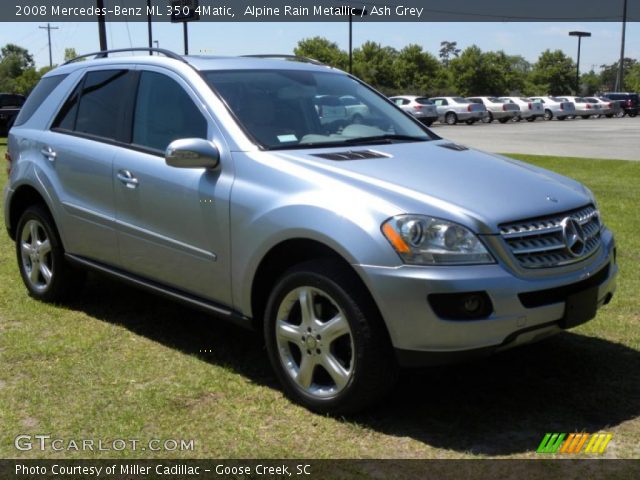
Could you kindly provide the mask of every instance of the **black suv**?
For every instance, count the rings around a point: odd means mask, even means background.
[[[14,121],[17,115],[25,101],[25,97],[21,95],[16,94],[0,93],[0,136],[6,136]]]
[[[638,93],[611,92],[609,93],[605,93],[603,96],[607,97],[612,100],[617,101],[620,103],[623,112],[624,112],[622,116],[627,115],[631,117],[635,117],[638,113],[640,106],[639,107],[640,102]]]

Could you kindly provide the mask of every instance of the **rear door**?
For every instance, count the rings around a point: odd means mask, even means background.
[[[160,68],[146,67],[140,73],[137,96],[134,102],[130,149],[120,151],[114,161],[114,186],[118,232],[122,265],[130,272],[192,294],[227,304],[231,304],[229,247],[229,199],[233,173],[230,155],[223,142],[222,136],[199,97],[183,79],[173,72]],[[221,161],[218,169],[179,169],[166,165],[163,154],[171,141],[185,138],[202,138],[215,141],[221,152]]]
[[[128,107],[133,99],[135,74],[128,68],[111,67],[86,72],[61,107],[49,131],[44,132],[40,149],[52,171],[50,178],[57,183],[54,188],[62,205],[61,229],[65,232],[66,248],[68,252],[109,264],[117,264],[119,259],[115,225],[115,210],[113,192],[113,160],[123,144]]]

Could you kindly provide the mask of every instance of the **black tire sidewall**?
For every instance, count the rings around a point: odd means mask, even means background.
[[[321,267],[317,264],[310,263],[295,267],[283,275],[277,282],[268,300],[264,322],[264,333],[269,359],[288,397],[310,409],[322,413],[346,413],[357,410],[364,404],[362,391],[367,390],[365,371],[370,369],[375,362],[373,356],[383,354],[374,347],[372,337],[375,333],[370,322],[377,320],[367,317],[372,315],[371,305],[363,303],[361,296],[352,294],[353,285],[344,285],[343,276],[333,274],[334,266]],[[321,399],[312,396],[300,389],[282,365],[275,336],[275,323],[278,309],[285,296],[293,290],[303,286],[316,288],[326,293],[338,304],[345,314],[349,323],[354,347],[353,373],[347,384],[339,393],[332,397]],[[388,362],[394,362],[391,357]]]

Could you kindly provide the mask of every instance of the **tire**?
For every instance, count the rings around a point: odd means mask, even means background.
[[[561,121],[563,121],[568,117],[564,116],[558,116],[557,119]]]
[[[482,121],[483,123],[488,124],[492,123],[494,120],[494,118],[491,112],[488,112],[488,115],[483,118]]]
[[[592,116],[588,115],[582,115],[581,118],[584,119],[588,119]]]
[[[613,118],[614,116],[614,114],[606,114],[606,118]]]
[[[535,116],[531,116],[526,118],[527,121],[532,123],[536,121],[536,117]]]
[[[468,125],[471,125],[475,124],[477,120],[473,119],[469,119],[464,122]]]
[[[554,116],[553,117],[553,112],[552,114],[551,110],[550,110],[546,109],[544,115],[544,119],[548,121],[552,120]]]
[[[499,120],[499,123],[504,124],[506,124],[511,119],[507,118],[503,118]]]
[[[430,127],[433,125],[434,121],[435,120],[425,120],[422,122],[425,126]]]
[[[444,120],[447,125],[454,125],[458,123],[458,119],[456,114],[453,112],[448,112],[445,116]]]
[[[635,113],[630,113],[628,114],[630,118],[635,118],[637,115],[637,113],[633,112]]]
[[[335,260],[305,262],[289,270],[278,280],[269,297],[264,320],[264,334],[270,361],[287,397],[313,411],[335,415],[356,412],[385,397],[395,383],[397,367],[389,338],[379,313],[369,294],[354,273],[347,267]],[[302,307],[310,297],[313,307],[306,316]],[[305,363],[304,374],[300,374]]]
[[[35,205],[26,209],[18,222],[16,238],[16,254],[21,277],[31,296],[45,302],[59,302],[67,300],[80,291],[85,277],[85,271],[77,268],[68,263],[64,256],[64,250],[54,222],[49,212],[41,205]]]

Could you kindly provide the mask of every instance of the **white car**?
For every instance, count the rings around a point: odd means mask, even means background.
[[[466,98],[473,103],[485,105],[488,112],[487,116],[482,120],[486,123],[491,123],[494,119],[499,121],[501,123],[506,123],[511,120],[512,120],[518,116],[520,112],[520,107],[514,103],[507,102],[495,97],[490,97],[482,96],[480,97],[470,97]]]
[[[533,101],[533,99],[525,97],[500,97],[499,100],[515,104],[520,108],[520,112],[516,120],[519,121],[525,119],[530,122],[534,122],[538,118],[544,117],[544,108],[542,103]]]
[[[586,100],[592,103],[596,103],[600,105],[601,109],[600,116],[605,116],[608,118],[612,118],[619,115],[622,109],[619,102],[612,100],[607,97],[585,97]]]
[[[596,102],[591,102],[583,97],[571,96],[565,96],[563,97],[559,97],[560,100],[566,101],[574,103],[576,112],[575,113],[575,117],[579,116],[584,119],[588,119],[592,116],[599,116],[602,112],[600,104]]]
[[[436,107],[432,101],[425,97],[405,95],[407,96],[396,96],[388,98],[402,109],[415,117],[427,126],[431,126],[434,122],[438,120],[438,112]]]
[[[450,125],[454,125],[459,122],[463,121],[471,125],[487,116],[488,112],[484,105],[475,104],[462,97],[435,97],[430,99],[436,105],[440,121]]]
[[[575,104],[570,101],[563,100],[557,97],[547,96],[539,96],[535,97],[531,97],[533,101],[542,104],[544,109],[544,116],[545,120],[551,120],[555,117],[559,120],[563,120],[575,116],[576,111]]]

